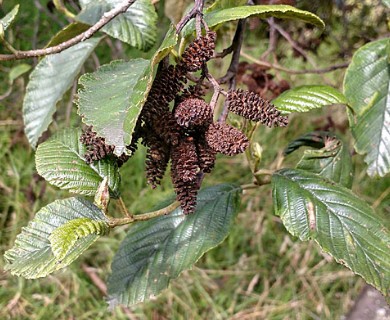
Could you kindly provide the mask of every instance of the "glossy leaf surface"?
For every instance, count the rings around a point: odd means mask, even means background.
[[[315,240],[323,250],[333,256],[337,262],[342,264],[361,276],[369,283],[385,294],[389,294],[390,282],[390,237],[389,224],[380,218],[367,203],[346,188],[312,173],[295,169],[283,169],[275,173],[272,178],[273,197],[275,213],[280,216],[287,230],[293,235],[304,241],[311,239]]]
[[[85,162],[84,155],[87,149],[80,141],[81,130],[73,129],[68,129],[58,133],[50,139],[38,146],[36,154],[36,167],[39,174],[47,181],[53,185],[71,192],[89,196],[94,196],[101,182],[107,176],[110,192],[112,197],[117,197],[119,193],[120,176],[117,166],[113,160],[105,159],[95,162],[89,165]]]

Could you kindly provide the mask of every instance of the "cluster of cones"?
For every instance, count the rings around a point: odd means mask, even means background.
[[[174,66],[160,67],[139,118],[134,132],[132,142],[128,148],[134,153],[139,139],[147,147],[146,172],[148,183],[154,188],[159,184],[167,168],[169,161],[171,161],[171,176],[177,198],[185,215],[194,212],[196,205],[196,198],[204,173],[209,173],[213,169],[217,153],[232,156],[243,152],[249,145],[247,137],[239,130],[223,122],[213,122],[213,111],[210,105],[204,101],[199,84],[185,88],[187,79],[187,73],[202,70],[206,63],[214,54],[216,36],[215,32],[209,31],[203,36],[198,37],[186,48],[179,62]],[[273,105],[256,94],[241,90],[230,90],[227,95],[229,110],[248,119],[260,122],[268,126],[286,126],[287,118],[280,115]],[[105,145],[104,139],[100,138],[90,128],[81,136],[81,141],[87,145],[86,161],[90,162],[98,160],[108,155],[112,155],[114,147]],[[171,111],[169,104],[174,100],[174,106]],[[118,159],[121,164],[124,160],[123,156]]]

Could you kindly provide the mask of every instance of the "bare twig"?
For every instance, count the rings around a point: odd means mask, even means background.
[[[199,14],[196,14],[196,23],[195,21],[196,35],[197,37],[201,37],[202,35],[202,27],[201,14],[197,13]]]
[[[307,54],[304,49],[301,48],[291,37],[289,33],[284,30],[281,26],[274,21],[274,17],[267,20],[271,27],[278,31],[278,33],[286,39],[289,43],[293,49],[294,49],[300,54],[316,68],[315,63]]]
[[[107,296],[107,287],[105,283],[100,277],[97,272],[97,269],[89,266],[85,264],[82,264],[82,268],[83,270],[91,280],[93,283],[104,296]],[[134,314],[129,308],[122,305],[120,307],[123,312],[127,315],[128,319],[132,320],[136,320],[137,318]]]
[[[121,211],[124,215],[125,216],[131,218],[133,218],[133,216],[128,210],[122,198],[123,197],[119,197],[118,201],[120,206]]]
[[[96,268],[91,267],[85,264],[82,264],[82,268],[83,270],[89,277],[94,284],[104,296],[107,296],[107,287],[105,283],[99,276],[97,273],[97,272]]]
[[[122,13],[126,12],[126,10],[137,0],[124,0],[122,3],[113,9],[105,13],[99,21],[94,25],[84,32],[75,37],[56,46],[50,47],[43,49],[24,51],[18,51],[13,54],[0,54],[0,61],[18,60],[23,59],[48,55],[58,53],[77,44],[90,38],[103,27],[117,16]]]
[[[195,2],[194,6],[179,22],[176,27],[176,33],[178,33],[179,34],[187,23],[193,18],[197,16],[202,17],[203,8],[204,4],[204,0],[195,0]],[[197,29],[197,36],[199,36],[198,31]],[[199,22],[201,21],[200,19]]]
[[[219,83],[226,83],[232,78],[236,75],[238,67],[240,57],[240,53],[242,45],[244,34],[245,25],[246,23],[246,19],[241,19],[238,23],[237,27],[232,43],[233,47],[232,50],[233,54],[231,62],[229,67],[226,73],[226,75],[219,79]]]
[[[262,60],[267,58],[269,54],[275,51],[277,43],[277,36],[276,29],[274,25],[274,17],[270,17],[272,18],[267,19],[270,28],[269,41],[269,45],[267,50],[262,54],[261,58]]]
[[[130,215],[124,218],[111,218],[108,223],[111,228],[112,228],[123,225],[130,224],[137,221],[144,221],[149,220],[153,218],[169,214],[170,213],[177,208],[180,204],[177,200],[170,205],[162,209],[155,211],[147,213],[137,215],[133,215],[129,214]]]
[[[10,86],[7,91],[3,94],[0,95],[0,101],[8,97],[12,92],[12,86]]]
[[[206,77],[213,87],[214,91],[213,95],[210,101],[210,106],[213,111],[215,107],[220,93],[225,94],[226,94],[219,84],[217,80],[210,74],[208,70],[207,65],[205,65],[204,64],[202,72],[203,71],[202,77]]]
[[[350,62],[343,63],[334,65],[326,68],[320,69],[297,70],[289,69],[284,67],[277,64],[273,64],[265,61],[259,60],[248,54],[244,52],[241,52],[241,55],[247,59],[261,66],[285,72],[291,74],[319,74],[331,72],[340,69],[348,67],[350,63]]]
[[[224,83],[229,82],[229,90],[235,89],[236,85],[236,75],[238,68],[240,56],[241,49],[243,41],[245,25],[246,23],[246,19],[241,19],[238,23],[237,28],[233,40],[233,53],[231,62],[226,74],[226,75],[219,79],[219,83]],[[226,100],[225,101],[224,106],[218,120],[219,122],[223,122],[226,120],[228,113],[228,104]]]
[[[214,58],[223,58],[229,54],[233,52],[234,47],[234,43],[231,43],[233,44],[229,46],[230,47],[224,49],[223,51],[219,53],[215,53],[213,57]]]

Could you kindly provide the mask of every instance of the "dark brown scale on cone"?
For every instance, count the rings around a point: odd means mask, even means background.
[[[208,128],[205,134],[205,138],[208,144],[214,151],[219,152],[226,155],[231,156],[244,152],[249,145],[248,138],[240,131],[224,123],[212,123]]]
[[[139,118],[134,129],[134,131],[132,135],[131,143],[127,146],[126,147],[132,155],[133,155],[138,148],[138,142],[144,135],[145,134],[144,129],[141,125],[142,122]]]
[[[180,69],[184,72],[194,72],[200,70],[205,63],[213,56],[215,48],[216,33],[210,30],[205,36],[201,36],[197,38],[187,47],[182,55],[180,63],[178,65],[178,69]]]
[[[198,157],[193,137],[185,137],[180,140],[178,145],[172,148],[171,157],[172,161],[171,174],[172,182],[175,188],[176,198],[180,203],[184,214],[189,214],[195,211],[197,193],[200,187],[200,185],[197,178],[199,170],[198,161]]]
[[[87,150],[84,155],[85,161],[89,164],[93,163],[94,161],[98,161],[104,158],[110,157],[117,162],[118,167],[120,167],[126,162],[127,162],[130,156],[124,153],[119,156],[114,154],[115,146],[107,145],[104,138],[98,137],[96,132],[94,132],[92,126],[90,126],[80,135],[80,141],[86,146]]]
[[[119,156],[119,157],[115,155],[118,167],[120,167],[129,160],[131,156],[128,155],[124,153]]]
[[[153,83],[152,87],[150,91],[147,99],[143,107],[140,117],[143,121],[148,122],[152,120],[158,120],[161,114],[165,112],[169,112],[169,104],[175,97],[183,88],[186,81],[186,79],[181,71],[180,71],[173,66],[169,66],[169,67],[162,70],[158,73]]]
[[[196,146],[198,158],[199,166],[201,170],[205,173],[210,173],[214,167],[216,159],[216,151],[213,150],[208,144],[204,138],[205,137],[201,137],[196,140]]]
[[[177,123],[172,113],[170,112],[165,112],[160,114],[159,118],[154,118],[150,120],[151,125],[153,130],[166,144],[171,145],[178,145],[179,139],[182,134],[180,126]]]
[[[197,194],[200,187],[198,182],[196,181],[185,182],[179,179],[176,180],[172,179],[175,188],[176,196],[177,201],[179,201],[184,214],[188,215],[194,212],[196,208],[197,200]]]
[[[169,103],[174,97],[180,89],[179,81],[175,72],[175,68],[171,66],[167,68],[160,71],[157,75],[153,83],[153,84],[141,113],[141,119],[146,121],[154,118],[158,118],[161,113],[169,111]]]
[[[181,127],[188,128],[192,128],[202,126],[206,126],[212,122],[212,110],[209,104],[206,103],[203,99],[195,98],[190,98],[183,101],[175,108],[174,113],[175,118],[177,122]]]
[[[110,155],[112,155],[115,148],[114,146],[108,145],[105,143],[105,139],[97,136],[97,133],[92,130],[92,125],[85,130],[80,137],[80,141],[88,148],[84,156],[85,159],[88,164],[92,163],[92,162],[100,160]]]
[[[191,85],[181,91],[181,95],[177,95],[175,98],[175,105],[177,105],[184,101],[185,100],[191,98],[195,98],[202,99],[202,98],[206,93],[204,89],[199,85]]]
[[[258,121],[265,125],[270,127],[275,126],[285,127],[288,123],[288,116],[282,116],[280,112],[276,109],[274,105],[257,94],[253,92],[246,91],[241,89],[235,90],[230,90],[227,97],[228,105],[229,110],[243,117],[254,121]]]
[[[200,170],[198,163],[198,157],[194,139],[194,138],[189,136],[183,138],[179,141],[178,145],[172,148],[171,156],[172,162],[172,169],[177,177],[175,177],[176,181],[178,179],[186,182],[196,180],[197,175]]]
[[[156,99],[161,102],[162,99],[164,103],[170,103],[175,97],[183,88],[186,81],[185,74],[179,69],[171,65],[167,68],[162,70],[155,80],[152,87],[150,94]]]
[[[155,137],[151,131],[146,138],[146,143],[149,147],[147,151],[146,160],[145,162],[146,166],[146,174],[148,183],[154,188],[159,184],[165,173],[169,160],[170,156],[169,147],[165,144],[156,135]]]

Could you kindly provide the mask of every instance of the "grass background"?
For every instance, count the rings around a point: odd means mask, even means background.
[[[246,191],[236,223],[229,236],[220,246],[205,254],[191,270],[184,272],[158,299],[130,308],[117,308],[110,312],[104,299],[105,280],[110,270],[110,263],[128,227],[117,228],[107,237],[101,238],[80,258],[69,267],[44,279],[26,280],[12,276],[3,270],[4,260],[0,257],[0,319],[223,319],[338,319],[347,312],[364,285],[364,281],[326,255],[312,242],[303,243],[288,234],[278,218],[273,213],[270,186],[264,186],[259,189]],[[0,99],[0,256],[12,246],[16,236],[40,208],[56,199],[68,197],[69,194],[48,185],[36,175],[34,155],[23,133],[22,113],[21,109],[25,86],[29,78],[25,75],[16,80],[9,95]],[[309,54],[319,68],[349,60],[352,52],[362,44],[387,32],[380,1],[362,1],[349,15],[348,44],[341,41],[345,36],[340,11],[329,17],[327,32],[316,52]],[[291,117],[289,126],[285,129],[271,129],[260,127],[253,139],[263,147],[262,167],[274,169],[281,162],[281,152],[288,142],[302,134],[327,124],[330,116],[339,126],[335,129],[352,148],[353,140],[345,127],[346,119],[344,107],[334,107]],[[44,1],[23,1],[21,5],[20,13],[14,25],[7,35],[14,46],[23,50],[41,47],[67,22],[58,14],[47,11]],[[136,213],[145,212],[173,193],[168,174],[160,189],[152,190],[146,185],[144,173],[145,151],[141,148],[122,170],[122,195],[129,209]],[[383,214],[390,214],[390,191],[388,178],[376,180],[367,177],[362,157],[354,155],[355,177],[353,190]],[[204,186],[227,182],[250,183],[252,178],[244,155],[232,158],[219,156],[215,170],[205,178]],[[285,79],[292,85],[329,83],[341,89],[344,69],[324,75],[294,75],[283,73],[274,74],[279,79]],[[65,126],[79,126],[80,122],[69,93],[59,104],[51,132]],[[264,36],[265,26],[261,25],[246,34],[245,52],[258,58],[267,47],[268,43]],[[279,63],[292,69],[307,69],[311,67],[301,57],[297,57],[286,42],[280,41],[277,51],[280,55]],[[93,59],[88,60],[84,71],[93,70],[97,60],[102,64],[118,56],[110,39],[101,44]],[[7,77],[10,69],[23,62],[12,62],[0,64],[0,97],[9,89]],[[220,43],[227,44],[235,28],[231,25],[220,31]],[[299,157],[298,152],[283,160],[283,166],[293,167]],[[0,12],[1,17],[19,1],[5,1]],[[293,36],[299,37],[302,31],[291,22],[286,25]],[[124,46],[121,52],[127,57],[135,56],[137,52]],[[217,68],[210,66],[216,74],[227,66],[229,57]],[[32,59],[25,62],[34,65],[38,61]],[[310,30],[310,36],[316,36],[316,31]],[[364,13],[365,21],[360,19]]]

